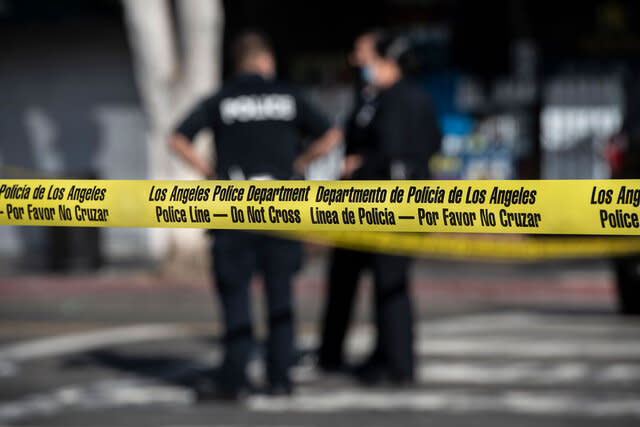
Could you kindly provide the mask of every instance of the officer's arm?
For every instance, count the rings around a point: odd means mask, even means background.
[[[302,154],[298,156],[294,163],[294,171],[299,174],[302,174],[311,162],[316,159],[329,153],[333,149],[340,144],[343,139],[342,131],[337,128],[333,127],[329,129],[321,136],[310,144],[309,146]]]
[[[170,146],[179,156],[195,169],[205,178],[212,177],[214,173],[212,167],[209,163],[198,156],[188,138],[179,133],[174,133],[170,139]]]
[[[350,179],[353,175],[355,171],[362,167],[364,160],[363,155],[359,154],[349,154],[344,157],[342,164],[340,176],[344,179]]]

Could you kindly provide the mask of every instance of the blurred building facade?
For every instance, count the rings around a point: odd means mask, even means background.
[[[421,66],[418,78],[435,101],[444,135],[442,154],[431,163],[440,178],[606,178],[609,172],[602,156],[602,144],[621,125],[625,112],[625,84],[637,75],[640,52],[640,5],[633,1],[589,0],[577,4],[510,0],[483,2],[444,0],[380,0],[345,2],[330,0],[320,2],[239,0],[201,3],[197,0],[100,0],[92,1],[0,0],[0,38],[3,50],[0,60],[0,163],[54,176],[138,179],[165,177],[194,178],[171,158],[162,143],[164,132],[190,103],[218,85],[221,76],[229,73],[228,63],[218,64],[223,52],[220,36],[227,41],[243,28],[260,28],[271,36],[278,51],[279,76],[303,86],[310,97],[340,122],[351,105],[353,73],[345,60],[354,37],[366,29],[384,27],[402,31],[414,42]],[[100,233],[99,249],[108,261],[162,259],[169,249],[162,231],[106,229]],[[34,266],[45,265],[51,249],[51,234],[45,229],[0,227],[0,257],[25,259]],[[336,176],[341,153],[337,152],[310,167],[309,179],[329,179]],[[145,57],[139,44],[141,31],[161,46],[163,54]],[[179,233],[176,241],[193,242],[194,232]],[[156,108],[171,110],[158,126]],[[202,44],[194,43],[199,31],[205,33]],[[139,71],[146,66],[159,72],[155,75]],[[180,97],[162,91],[163,84]]]
[[[104,2],[94,9],[75,9],[71,15],[62,4],[58,7],[49,2],[4,2],[0,2],[0,29],[3,48],[1,59],[0,86],[3,96],[0,117],[0,163],[26,169],[24,176],[56,176],[145,179],[148,175],[148,164],[144,145],[141,141],[145,134],[145,119],[142,113],[132,72],[128,44],[120,10]],[[4,258],[19,256],[27,268],[46,266],[50,250],[48,229],[40,228],[0,227],[0,252]],[[148,251],[145,230],[108,229],[103,232],[102,244],[104,253],[121,257],[138,256]]]

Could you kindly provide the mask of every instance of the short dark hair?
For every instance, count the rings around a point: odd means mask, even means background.
[[[246,30],[239,34],[234,40],[231,47],[231,54],[234,66],[236,69],[240,68],[247,59],[259,53],[268,53],[273,55],[274,53],[271,43],[267,36],[260,32],[255,30]]]
[[[356,39],[360,38],[361,37],[371,37],[376,45],[379,39],[385,36],[385,31],[381,28],[375,27],[371,27],[373,28],[369,28],[364,31],[360,32],[356,37]]]
[[[392,34],[387,33],[380,36],[377,40],[376,47],[376,51],[380,57],[393,61],[402,69],[403,73],[408,74],[414,73],[417,69],[418,65],[417,60],[414,54],[411,41],[406,37],[402,35]]]

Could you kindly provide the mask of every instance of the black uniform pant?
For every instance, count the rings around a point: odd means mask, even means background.
[[[372,357],[386,366],[395,377],[402,379],[413,378],[414,368],[413,331],[412,311],[408,291],[408,271],[409,259],[405,257],[360,252],[336,248],[333,253],[330,267],[329,290],[322,330],[322,338],[319,354],[319,364],[328,367],[337,367],[342,364],[344,340],[352,312],[359,276],[363,269],[371,268],[373,272],[375,293],[375,321],[377,332],[377,342]]]
[[[250,313],[249,292],[249,285],[254,272],[261,271],[264,278],[268,309],[268,321],[269,335],[267,341],[267,378],[271,385],[289,385],[288,371],[292,363],[293,355],[293,324],[291,286],[292,277],[300,265],[300,248],[298,242],[280,239],[265,235],[238,231],[216,231],[213,251],[214,261],[214,275],[223,310],[223,315],[226,332],[224,337],[225,355],[221,372],[227,382],[232,386],[240,386],[246,384],[246,368],[253,343],[252,324]]]
[[[619,311],[623,314],[634,315],[640,314],[640,257],[634,256],[619,258],[614,260],[614,270],[616,275]]]

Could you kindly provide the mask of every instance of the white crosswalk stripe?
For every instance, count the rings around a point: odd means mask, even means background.
[[[640,418],[640,323],[603,316],[579,317],[511,312],[456,316],[446,319],[421,322],[416,328],[417,384],[414,388],[397,390],[361,388],[345,377],[336,383],[329,381],[311,365],[305,364],[294,369],[294,377],[300,389],[293,397],[274,398],[258,395],[245,402],[248,410],[260,413],[323,413],[345,411],[409,411],[439,413],[495,413],[554,416],[588,416],[602,418],[629,417]],[[186,387],[132,378],[109,381],[104,380],[46,391],[0,404],[0,423],[27,420],[34,416],[50,415],[75,408],[110,408],[131,405],[170,404],[186,406],[194,404],[192,391]],[[140,325],[43,339],[13,344],[0,349],[0,358],[11,370],[11,375],[20,375],[20,365],[49,357],[60,357],[105,346],[117,346],[152,340],[191,339],[198,332],[185,326],[167,325]],[[354,360],[364,358],[371,350],[374,334],[370,327],[358,327],[350,335],[347,346],[350,357]],[[207,358],[199,360],[209,367],[219,363],[220,351],[217,347]],[[318,336],[306,335],[299,340],[305,346],[316,346]],[[193,371],[193,366],[176,366],[176,373]],[[264,368],[253,363],[252,370],[264,377]]]
[[[473,337],[457,337],[453,339],[424,339],[419,342],[417,348],[418,353],[423,356],[472,356],[495,357],[542,358],[576,357],[585,358],[636,358],[640,353],[640,342],[624,342],[608,339],[555,339],[551,340],[539,339],[508,339],[492,337],[477,338]]]
[[[421,362],[417,373],[418,381],[427,384],[434,382],[457,384],[461,383],[476,384],[534,384],[551,385],[574,384],[583,381],[588,381],[598,384],[624,384],[640,382],[640,364],[628,364],[618,363],[601,367],[594,367],[587,363],[577,362],[545,363],[531,362],[486,363],[480,362]]]
[[[496,393],[473,392],[452,390],[434,391],[422,390],[408,391],[358,390],[325,391],[321,392],[316,391],[302,392],[290,398],[273,398],[261,396],[252,398],[248,403],[249,407],[254,410],[268,412],[332,412],[350,410],[370,410],[381,411],[400,410],[423,411],[441,411],[457,413],[480,411],[490,411],[534,415],[540,414],[549,415],[586,415],[602,417],[623,416],[640,416],[640,396],[631,397],[625,396],[611,398],[591,397],[573,393],[536,392],[518,390],[507,390]]]

